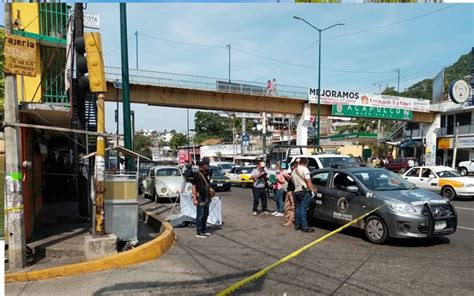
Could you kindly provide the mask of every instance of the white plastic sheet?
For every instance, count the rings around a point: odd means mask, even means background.
[[[223,224],[222,221],[221,209],[222,209],[220,197],[215,196],[212,200],[209,207],[209,215],[207,223],[214,225],[220,226]],[[181,210],[180,214],[191,217],[195,219],[196,217],[196,206],[193,204],[191,194],[187,193],[180,193],[180,206]]]

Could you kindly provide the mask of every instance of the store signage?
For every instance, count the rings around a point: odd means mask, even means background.
[[[459,148],[474,148],[474,137],[459,137],[456,142],[456,147]]]
[[[469,85],[466,81],[462,80],[456,80],[451,83],[449,90],[449,94],[452,101],[458,104],[462,104],[466,102],[470,98],[471,90]]]
[[[374,107],[397,108],[402,108],[408,110],[420,112],[429,112],[430,106],[429,100],[409,98],[394,96],[372,94],[349,91],[332,90],[327,89],[321,91],[320,103],[328,105],[342,104],[346,105],[369,106]],[[318,90],[315,88],[309,88],[308,91],[309,103],[313,104],[317,104],[318,100]]]
[[[4,67],[4,72],[7,73],[35,77],[37,72],[36,65],[36,55],[37,45],[35,40],[31,38],[27,38],[14,35],[6,35],[4,45],[4,52],[5,56]]]
[[[379,118],[382,119],[407,120],[411,120],[413,116],[413,112],[414,111],[400,108],[391,108],[375,107],[351,105],[346,105],[338,104],[332,106],[332,115],[340,116],[357,117]]]
[[[453,148],[452,142],[452,138],[442,138],[438,139],[438,149],[442,150],[451,149]]]
[[[100,19],[99,14],[84,14],[83,18],[84,22],[84,27],[94,29],[100,29]]]
[[[459,137],[456,142],[455,148],[461,148],[459,149],[468,148],[474,148],[474,137]],[[453,142],[454,142],[453,138],[441,138],[439,139],[438,140],[438,149],[442,150],[453,149],[454,147]]]

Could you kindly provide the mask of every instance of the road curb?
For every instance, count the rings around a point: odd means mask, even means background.
[[[164,228],[163,232],[156,238],[151,241],[133,249],[95,260],[39,270],[25,272],[9,273],[5,273],[5,283],[43,280],[66,276],[70,276],[118,268],[153,260],[159,258],[171,248],[175,240],[175,234],[173,228],[169,223],[159,220],[157,216],[152,213],[140,209],[140,214],[149,225],[159,231]]]

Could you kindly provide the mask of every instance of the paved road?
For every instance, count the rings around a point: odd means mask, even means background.
[[[316,232],[309,234],[298,232],[282,226],[282,218],[270,216],[251,216],[251,189],[234,188],[230,193],[222,193],[224,227],[220,230],[216,229],[210,239],[199,239],[194,236],[196,230],[187,228],[176,229],[177,239],[175,246],[160,259],[131,267],[81,276],[23,284],[7,284],[6,289],[8,295],[63,295],[67,290],[69,295],[155,295],[212,294],[276,261],[293,251],[336,228],[334,225],[316,222],[315,226]],[[382,246],[371,244],[364,240],[361,231],[349,229],[326,240],[287,263],[276,268],[263,278],[239,290],[237,294],[288,295],[344,295],[367,294],[430,295],[440,294],[459,295],[474,295],[474,283],[471,275],[474,267],[474,200],[456,202],[460,218],[459,225],[463,227],[452,236],[436,239],[394,241]],[[151,204],[156,212],[166,213],[166,207]],[[270,208],[274,208],[274,203],[270,201]]]

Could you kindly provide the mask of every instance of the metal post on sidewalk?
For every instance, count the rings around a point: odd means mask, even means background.
[[[5,165],[6,169],[5,176],[5,207],[8,243],[9,271],[15,271],[21,269],[26,266],[26,247],[24,217],[24,209],[22,191],[22,178],[20,128],[12,126],[5,126]],[[5,98],[4,103],[4,114],[5,122],[19,123],[18,112],[17,83],[15,75],[5,73],[5,77],[4,94]],[[12,34],[12,18],[11,3],[5,3],[5,34]]]
[[[102,136],[97,136],[97,152],[95,158],[95,180],[96,184],[95,189],[96,189],[95,204],[95,220],[94,237],[100,237],[105,235],[105,211],[104,204],[105,182],[105,138]],[[98,96],[97,129],[99,133],[105,133],[105,102],[105,96],[102,92]]]
[[[121,54],[122,76],[122,95],[123,119],[124,145],[126,149],[133,150],[132,141],[131,119],[130,110],[130,95],[129,74],[128,51],[127,23],[126,14],[126,3],[120,3],[120,21],[121,43]],[[127,170],[133,170],[133,159],[127,156],[126,167]]]
[[[453,145],[453,151],[452,168],[455,169],[456,169],[456,165],[457,149],[458,133],[459,125],[459,121],[457,124],[456,122],[455,131]]]

